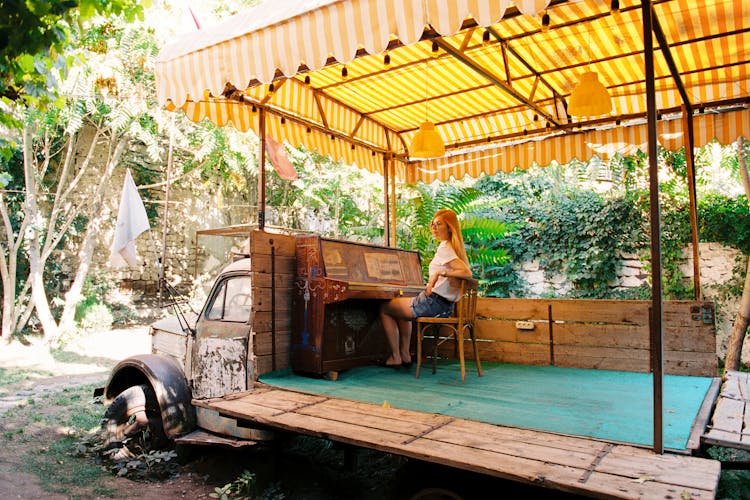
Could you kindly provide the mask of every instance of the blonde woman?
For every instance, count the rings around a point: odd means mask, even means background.
[[[383,362],[384,366],[395,368],[403,366],[409,368],[412,362],[409,348],[411,340],[412,322],[416,317],[449,317],[460,296],[460,289],[454,286],[450,278],[472,278],[458,219],[455,213],[449,209],[441,209],[433,217],[430,227],[433,237],[440,242],[436,252],[429,266],[429,277],[425,290],[415,297],[394,298],[381,306],[380,315],[391,352],[390,356]]]

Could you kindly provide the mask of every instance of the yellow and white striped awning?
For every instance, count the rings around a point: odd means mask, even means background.
[[[188,35],[161,49],[156,67],[158,102],[182,108],[196,122],[205,117],[221,125],[229,123],[242,130],[258,130],[260,110],[266,114],[266,132],[276,139],[307,147],[374,171],[382,171],[385,158],[395,158],[398,177],[410,181],[455,178],[571,159],[629,151],[646,143],[646,109],[641,0],[620,0],[620,10],[612,13],[609,0],[267,0],[249,11],[229,19],[217,26]],[[654,0],[653,8],[686,93],[695,110],[696,144],[714,138],[727,143],[748,132],[750,93],[750,11],[737,0]],[[595,71],[612,96],[612,114],[582,121],[567,115],[567,99],[583,71]],[[656,107],[665,118],[680,112],[683,102],[663,53],[656,43]],[[426,161],[411,161],[409,144],[424,119],[434,122],[447,147],[446,157]],[[682,119],[659,121],[661,144],[666,147],[681,147]],[[542,12],[550,17],[550,29],[541,29]]]

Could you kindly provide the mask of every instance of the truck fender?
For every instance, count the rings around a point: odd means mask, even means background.
[[[132,386],[147,383],[152,387],[158,402],[165,436],[171,439],[192,431],[196,426],[196,420],[195,409],[192,404],[192,393],[182,368],[177,361],[170,357],[156,354],[141,354],[129,357],[121,361],[114,367],[104,390],[104,398],[108,404],[122,392]]]

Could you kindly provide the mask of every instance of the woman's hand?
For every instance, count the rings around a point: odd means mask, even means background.
[[[439,273],[436,273],[431,276],[430,277],[426,286],[425,290],[425,294],[429,296],[431,294],[435,284],[439,276]]]

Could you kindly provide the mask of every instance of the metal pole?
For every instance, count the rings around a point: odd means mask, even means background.
[[[390,222],[391,226],[391,246],[396,247],[397,245],[397,220],[396,197],[396,176],[395,172],[396,166],[395,159],[391,158],[390,164],[391,168],[390,181],[391,194],[390,198],[391,204],[391,218]]]
[[[175,120],[174,112],[171,117],[170,132],[166,170],[165,202],[163,218],[162,245],[162,254],[159,265],[158,306],[163,307],[163,285],[165,278],[165,272],[167,249],[167,241],[168,219],[170,196],[171,174],[173,158],[173,147]]]
[[[265,175],[266,151],[266,138],[265,115],[265,109],[259,106],[259,132],[260,146],[258,172],[258,230],[264,231],[265,221],[266,188]]]
[[[383,155],[383,171],[384,183],[383,187],[384,191],[384,215],[385,219],[384,224],[384,238],[385,246],[391,246],[391,230],[390,232],[391,224],[390,198],[389,181],[389,155]]]
[[[694,128],[692,108],[686,105],[683,108],[683,129],[687,131],[686,156],[686,163],[688,179],[689,199],[689,212],[691,224],[691,234],[692,240],[694,296],[695,301],[701,300],[700,265],[699,242],[697,210],[697,203],[696,184],[694,162]]]
[[[645,74],[648,127],[648,142],[651,249],[652,298],[650,320],[651,368],[653,380],[653,448],[656,453],[663,454],[663,354],[662,305],[661,248],[658,164],[657,123],[657,114],[655,94],[655,72],[653,54],[654,50],[652,17],[653,11],[651,0],[642,0]]]

